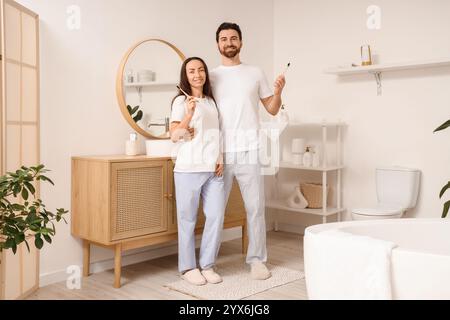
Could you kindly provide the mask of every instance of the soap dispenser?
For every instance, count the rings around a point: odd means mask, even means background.
[[[307,167],[311,167],[312,163],[312,155],[310,151],[310,147],[308,145],[306,148],[306,151],[303,156],[303,166]]]
[[[130,139],[126,141],[126,152],[125,152],[127,156],[134,156],[138,154],[138,147],[137,134],[135,133],[131,133],[130,135]]]

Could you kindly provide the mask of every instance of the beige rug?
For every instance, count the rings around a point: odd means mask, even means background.
[[[276,287],[304,278],[304,273],[300,271],[274,265],[268,263],[267,266],[272,273],[272,277],[264,281],[258,280],[254,280],[250,278],[250,267],[243,261],[242,256],[236,257],[219,260],[216,270],[223,278],[223,282],[219,284],[207,284],[203,286],[194,286],[183,280],[181,280],[167,284],[165,287],[188,295],[199,299],[208,300],[239,300],[270,289]]]

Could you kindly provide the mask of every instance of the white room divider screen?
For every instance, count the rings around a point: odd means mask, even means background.
[[[0,0],[1,10],[0,18],[1,38],[1,94],[0,167],[2,175],[8,172],[13,172],[22,166],[33,166],[38,164],[40,160],[39,149],[39,27],[39,18],[37,14],[11,0]],[[9,250],[4,250],[0,256],[0,299],[22,299],[39,287],[39,252],[30,244],[30,253],[25,245],[20,245],[15,255]],[[36,188],[39,197],[39,184]],[[29,242],[34,244],[32,237]]]

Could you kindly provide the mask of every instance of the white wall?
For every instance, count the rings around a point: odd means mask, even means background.
[[[131,131],[121,114],[115,96],[115,79],[117,68],[126,50],[139,40],[152,37],[163,38],[176,45],[187,56],[203,56],[210,67],[214,67],[220,61],[215,42],[215,31],[220,23],[228,20],[240,24],[243,31],[244,45],[242,56],[244,61],[261,66],[268,75],[272,75],[273,55],[273,1],[248,0],[244,1],[234,0],[224,1],[198,0],[194,1],[170,0],[18,0],[23,4],[40,15],[41,71],[41,162],[53,171],[49,174],[55,183],[55,188],[43,184],[41,196],[49,209],[63,207],[70,210],[70,157],[79,155],[123,154],[125,141]],[[68,226],[61,223],[57,227],[57,233],[54,244],[45,246],[41,253],[41,284],[62,280],[67,265],[82,265],[82,253],[81,242],[70,235],[70,218]],[[71,31],[65,26],[68,16],[66,10],[69,5],[78,5],[81,9],[81,30]],[[112,257],[111,252],[95,248],[92,261],[101,261]],[[111,266],[109,261],[105,265]]]
[[[347,209],[376,203],[375,178],[374,174],[376,165],[401,165],[419,168],[423,172],[417,208],[407,213],[407,217],[430,218],[441,216],[443,201],[439,200],[438,193],[450,177],[450,164],[449,131],[433,134],[434,129],[450,117],[450,67],[385,73],[382,75],[383,93],[379,98],[376,94],[376,84],[372,76],[360,75],[340,79],[322,72],[326,67],[359,63],[359,49],[362,44],[370,44],[381,62],[395,62],[450,57],[450,21],[448,17],[450,2],[446,0],[427,1],[423,0],[348,0],[344,1],[322,0],[274,0],[274,71],[282,70],[289,60],[292,64],[287,77],[284,101],[291,116],[299,120],[341,119],[348,123],[348,129],[345,135],[344,161],[347,166],[343,176],[344,187],[343,198]],[[366,25],[368,17],[366,10],[370,5],[378,5],[381,9],[381,30],[369,30]],[[319,218],[286,215],[280,217],[286,225],[306,225],[319,222]]]

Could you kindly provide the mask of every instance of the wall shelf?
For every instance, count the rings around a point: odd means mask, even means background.
[[[288,168],[300,170],[318,171],[325,172],[330,171],[334,171],[339,170],[344,168],[344,166],[337,166],[317,167],[307,167],[296,164],[289,162],[285,161],[281,161],[279,167],[282,168]]]
[[[343,122],[325,122],[327,121],[319,122],[304,122],[294,121],[290,121],[288,124],[289,127],[338,127],[336,126],[343,127],[347,125],[347,124]]]
[[[143,82],[125,83],[124,86],[127,87],[138,87],[157,86],[171,86],[176,87],[178,84],[179,83],[175,81],[169,82],[160,82],[155,81],[151,82]]]
[[[262,130],[277,130],[279,135],[286,129],[289,127],[311,127],[315,128],[320,127],[343,127],[348,124],[341,122],[325,122],[327,121],[320,122],[308,122],[290,121],[288,122],[264,121],[259,123]]]
[[[153,81],[151,82],[137,82],[129,83],[125,82],[123,87],[130,88],[136,88],[137,92],[139,96],[140,102],[142,102],[142,88],[145,87],[160,87],[164,86],[165,87],[169,86],[174,88],[175,91],[177,84],[178,86],[178,82],[174,81],[164,82]]]
[[[347,67],[331,67],[324,70],[325,74],[332,74],[340,76],[344,76],[362,74],[368,73],[373,74],[377,82],[378,95],[381,95],[381,76],[382,72],[405,70],[418,69],[437,67],[443,67],[450,66],[450,56],[445,58],[433,59],[427,60],[415,61],[392,63],[388,63],[365,66]]]

